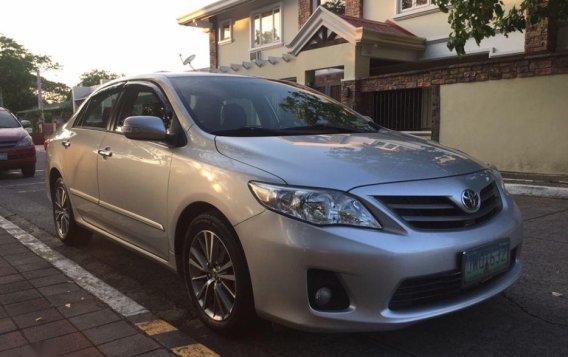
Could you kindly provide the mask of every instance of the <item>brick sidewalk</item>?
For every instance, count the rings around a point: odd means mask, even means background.
[[[42,258],[35,254],[6,232],[0,228],[0,357],[35,356],[58,356],[62,355],[87,357],[94,356],[168,356],[172,355],[165,347],[136,327],[136,322],[149,318],[138,316],[129,320],[115,313],[105,304],[78,286],[65,275]]]

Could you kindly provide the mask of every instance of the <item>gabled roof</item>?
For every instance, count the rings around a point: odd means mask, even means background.
[[[288,45],[292,54],[297,55],[306,46],[321,27],[325,27],[350,43],[355,44],[359,42],[366,42],[414,50],[422,50],[425,46],[425,39],[418,37],[392,22],[386,22],[386,23],[336,14],[320,6],[314,12],[298,32]]]
[[[209,25],[205,20],[210,17],[216,15],[233,7],[252,1],[253,0],[220,0],[191,12],[187,14],[177,18],[178,24],[182,25],[200,27],[208,27]]]
[[[338,15],[343,19],[355,27],[361,27],[365,29],[382,33],[404,36],[416,37],[415,35],[389,20],[386,22],[381,22],[365,19],[359,18],[343,15]]]

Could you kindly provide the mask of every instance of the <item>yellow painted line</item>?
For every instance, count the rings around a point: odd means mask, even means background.
[[[208,348],[202,344],[198,343],[174,348],[172,348],[171,351],[178,356],[183,357],[218,357],[219,355]]]
[[[136,323],[136,326],[147,334],[151,336],[170,332],[178,330],[175,327],[166,322],[162,320],[155,320],[151,321]]]

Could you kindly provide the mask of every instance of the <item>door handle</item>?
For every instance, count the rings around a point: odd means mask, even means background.
[[[66,149],[70,147],[71,146],[71,142],[68,140],[64,140],[66,141],[62,141],[61,143],[64,147]]]
[[[98,150],[98,154],[102,156],[102,157],[106,159],[107,158],[112,156],[112,152],[110,147],[105,147],[107,148]]]

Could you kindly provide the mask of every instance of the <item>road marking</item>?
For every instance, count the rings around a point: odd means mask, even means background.
[[[31,193],[38,192],[42,192],[46,191],[42,188],[42,189],[26,190],[21,190],[15,192],[17,193]]]
[[[39,181],[41,182],[36,182],[21,184],[15,184],[3,186],[0,186],[0,187],[7,188],[11,188],[27,186],[39,185],[43,185],[46,183],[43,181]]]
[[[199,343],[189,345],[180,347],[172,348],[171,351],[175,354],[182,357],[210,357],[219,356],[219,355],[203,345]]]
[[[178,330],[176,328],[165,321],[161,320],[154,320],[152,321],[142,322],[134,324],[147,334],[151,336],[170,332]]]
[[[60,270],[78,285],[98,298],[118,313],[126,317],[129,317],[148,312],[145,308],[90,273],[76,263],[55,251],[35,237],[25,231],[13,223],[0,216],[0,227],[6,231],[25,246]]]
[[[524,195],[541,197],[556,198],[561,198],[568,199],[568,188],[562,187],[540,186],[536,185],[514,184],[505,183],[507,190],[510,194],[517,195]]]
[[[503,180],[507,181],[505,182],[509,181],[513,181],[530,182],[534,182],[533,180],[529,179],[523,179],[511,178],[507,178]]]

